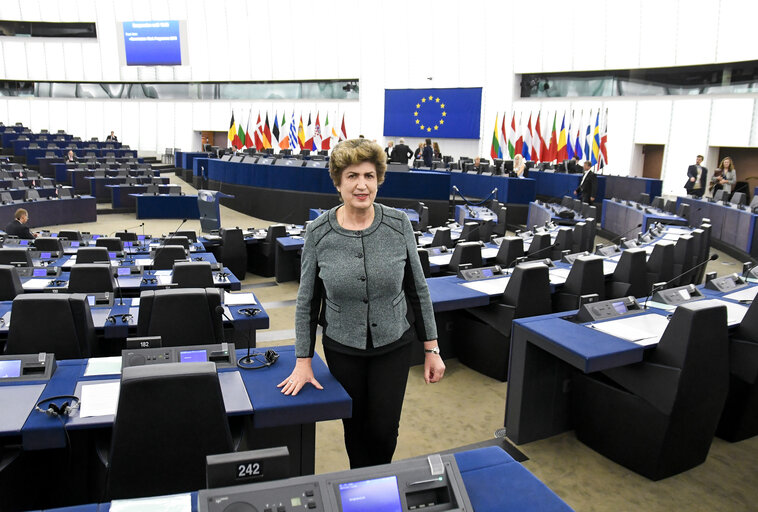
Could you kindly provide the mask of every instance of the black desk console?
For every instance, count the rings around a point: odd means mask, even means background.
[[[327,474],[298,477],[282,480],[199,491],[198,499],[199,512],[231,512],[235,511],[282,512],[309,510],[332,512],[351,512],[367,510],[398,512],[426,510],[441,511],[473,511],[453,455],[432,455],[427,458],[413,459],[390,464]]]
[[[180,362],[215,362],[217,367],[236,367],[235,352],[235,347],[233,343],[220,343],[222,344],[204,345],[182,346],[154,348],[126,349],[122,351],[122,368],[136,366]]]
[[[459,277],[467,281],[471,281],[482,280],[505,275],[502,268],[498,265],[493,266],[476,268],[461,268],[458,273],[458,277]]]
[[[36,266],[32,267],[17,267],[17,272],[20,277],[56,277],[60,276],[61,271],[60,267],[55,266],[39,267]]]
[[[636,313],[642,310],[639,304],[633,296],[626,297],[591,303],[584,304],[577,314],[576,321],[582,323],[586,322],[612,319]]]
[[[578,257],[591,255],[588,251],[581,252],[562,255],[561,262],[571,264],[573,264]]]
[[[747,282],[734,272],[733,274],[720,277],[710,277],[710,275],[706,275],[706,280],[705,287],[709,289],[721,292],[726,292],[747,286]]]
[[[50,353],[41,353],[37,354],[9,355],[0,355],[0,382],[33,381],[38,381],[49,380],[57,367],[54,354]]]
[[[661,303],[669,305],[677,305],[704,298],[704,296],[698,288],[693,284],[656,291],[652,296],[652,300]]]

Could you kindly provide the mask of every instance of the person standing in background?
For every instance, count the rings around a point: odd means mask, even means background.
[[[408,164],[409,159],[415,155],[406,144],[404,138],[399,138],[399,144],[395,145],[391,155],[391,161],[394,162],[404,164]]]
[[[391,157],[394,150],[393,145],[394,147],[394,142],[390,140],[387,144],[387,146],[384,151],[387,157],[387,161],[390,162],[392,161]]]
[[[702,197],[705,191],[706,178],[708,169],[701,165],[704,159],[703,155],[697,155],[695,164],[688,166],[687,175],[688,178],[684,186],[687,194],[697,197]]]
[[[597,176],[592,169],[592,165],[589,161],[585,161],[583,165],[584,167],[584,173],[579,185],[575,191],[575,195],[579,196],[583,202],[593,205],[597,191]]]
[[[711,194],[718,190],[724,190],[728,197],[730,195],[736,182],[736,171],[732,159],[728,156],[723,158],[718,168],[714,170],[714,174],[711,179],[710,188]]]
[[[434,141],[433,146],[433,152],[434,159],[442,159],[442,156],[440,148],[438,143]]]
[[[425,144],[423,148],[422,155],[424,166],[431,168],[434,155],[431,138],[425,139]]]

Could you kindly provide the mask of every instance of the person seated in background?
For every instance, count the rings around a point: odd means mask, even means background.
[[[74,150],[69,150],[64,158],[64,163],[76,163],[77,161],[76,157],[73,151]]]
[[[118,142],[118,139],[113,130],[109,133],[111,134],[106,137],[106,141],[114,142]]]
[[[22,208],[18,208],[15,213],[14,218],[5,228],[5,232],[9,235],[15,236],[21,239],[32,239],[36,237],[37,233],[31,233],[30,229],[25,225],[28,221],[28,211]]]
[[[523,177],[526,164],[524,157],[520,154],[517,154],[514,159],[513,168],[513,173],[515,176],[520,178]]]
[[[468,172],[473,173],[479,174],[483,171],[483,166],[481,164],[481,158],[478,156],[474,158],[473,165],[474,166],[470,167]]]

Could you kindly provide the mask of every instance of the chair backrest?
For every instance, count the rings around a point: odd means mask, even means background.
[[[190,242],[195,243],[197,242],[197,235],[195,231],[193,230],[182,230],[184,231],[179,231],[172,233],[176,237],[186,237]]]
[[[174,234],[168,237],[163,241],[168,245],[178,245],[188,250],[190,247],[190,241],[188,237]]]
[[[551,251],[546,250],[544,255],[545,257],[549,256],[554,259],[559,259],[560,253],[565,250],[571,251],[573,246],[573,229],[568,227],[563,227],[557,231],[554,247]]]
[[[541,259],[549,257],[550,253],[547,248],[551,246],[551,237],[549,233],[538,233],[533,236],[532,241],[527,252],[527,258],[532,258]]]
[[[179,261],[174,263],[172,275],[172,282],[177,284],[181,288],[205,288],[214,286],[214,281],[210,262],[204,261],[197,262],[183,261]]]
[[[90,264],[77,264],[71,267],[68,289],[69,293],[91,293],[114,292],[116,289],[116,284],[110,264],[100,263],[92,263]]]
[[[13,301],[11,312],[12,321],[10,326],[6,348],[7,354],[23,354],[43,352],[54,353],[57,359],[76,359],[92,357],[95,341],[95,331],[86,295],[57,293],[59,294],[26,294],[17,296]]]
[[[651,289],[652,284],[658,282],[666,282],[674,277],[674,270],[673,266],[674,260],[674,243],[669,241],[661,241],[654,245],[646,264],[648,277],[647,282],[648,289]]]
[[[695,245],[693,237],[689,235],[683,235],[677,239],[674,250],[674,275],[678,275],[692,267],[695,259]],[[672,284],[677,285],[689,283],[690,275],[685,275]]]
[[[429,208],[422,203],[419,203],[420,206],[419,211],[419,220],[416,229],[423,232],[428,228],[429,222]]]
[[[287,236],[286,226],[283,224],[274,224],[269,226],[266,236],[266,241],[270,242],[274,241],[278,238],[285,237]]]
[[[16,267],[11,265],[0,265],[0,300],[5,301],[14,299],[18,295],[24,292]]]
[[[647,296],[649,291],[646,287],[647,280],[646,271],[646,253],[644,248],[632,248],[622,251],[621,256],[613,274],[613,281],[618,282],[627,283],[631,285],[627,293],[636,297]]]
[[[450,228],[444,227],[440,227],[435,230],[432,241],[431,246],[434,247],[439,247],[444,246],[450,248],[452,245],[452,241],[450,232]]]
[[[506,305],[515,306],[515,318],[547,314],[551,312],[551,303],[548,267],[543,263],[525,263],[516,266],[507,284],[504,292],[503,301]]]
[[[62,253],[63,249],[62,242],[59,238],[47,237],[39,237],[34,240],[34,246],[37,250],[44,251],[57,252]]]
[[[35,189],[27,189],[25,193],[25,199],[28,201],[39,200],[40,198],[39,192]]]
[[[465,222],[462,228],[461,235],[460,233],[459,243],[464,241],[467,242],[476,242],[481,240],[479,226],[478,222]]]
[[[72,188],[68,187],[62,187],[57,189],[57,194],[60,199],[72,198],[73,197],[72,192]]]
[[[205,487],[206,455],[232,452],[233,444],[215,364],[211,362],[199,363],[173,363],[127,367],[122,373],[117,413],[113,428],[109,458],[109,472],[107,480],[107,499],[114,499],[179,493]]]
[[[8,192],[4,192],[0,193],[0,200],[1,200],[3,204],[7,204],[15,202],[14,201],[12,195]]]
[[[59,238],[65,238],[71,241],[82,241],[82,237],[80,232],[75,230],[61,230],[57,233]]]
[[[221,313],[215,310],[221,303],[221,290],[214,288],[185,288],[141,292],[137,333],[141,336],[161,336],[163,346],[173,346],[207,344],[220,342],[222,338],[222,326]]]
[[[109,251],[104,247],[82,247],[77,250],[76,257],[76,264],[101,263],[109,263],[110,261]]]
[[[482,266],[481,245],[479,242],[459,242],[455,247],[450,261],[448,265],[449,269],[456,272],[461,264],[471,264],[472,268],[477,268]]]
[[[421,264],[424,273],[424,277],[431,277],[431,270],[430,266],[429,253],[426,249],[418,248],[417,250]]]
[[[664,206],[664,198],[660,196],[658,196],[653,199],[651,206],[660,210],[663,210]]]
[[[122,232],[117,232],[115,233],[115,237],[116,237],[123,241],[137,241],[139,236],[135,233],[126,231],[120,231]]]
[[[496,258],[496,262],[503,267],[507,268],[515,265],[516,260],[524,256],[523,244],[523,240],[521,237],[513,236],[505,236],[501,242]]]
[[[156,184],[148,184],[145,193],[157,195],[159,192],[159,186]]]
[[[124,247],[122,239],[117,237],[99,237],[96,241],[96,247],[105,247],[108,251],[115,252],[123,252]]]
[[[639,203],[643,205],[649,205],[650,203],[650,195],[646,193],[640,193],[638,200],[638,204]]]
[[[677,208],[677,213],[676,211],[677,216],[681,217],[689,221],[690,207],[690,205],[685,203],[680,203],[678,207]]]
[[[572,196],[564,195],[561,200],[561,206],[568,208],[572,208],[573,206],[573,200]]]
[[[721,189],[719,190],[718,190],[713,194],[713,198],[717,201],[724,201],[728,198],[728,194],[725,190]]]
[[[23,248],[6,248],[0,248],[0,265],[9,265],[31,267],[33,264],[29,249]]]
[[[747,197],[745,193],[743,192],[735,192],[732,196],[730,202],[733,204],[743,205],[747,204]]]
[[[507,227],[507,208],[499,203],[497,208],[492,209],[496,212],[497,218],[497,222],[493,229],[493,233],[499,237],[505,236],[506,231]]]
[[[156,251],[154,255],[154,260],[152,266],[154,270],[168,270],[173,269],[175,262],[186,260],[187,256],[186,250],[183,246],[177,245],[161,245]]]
[[[599,256],[591,255],[577,257],[571,268],[563,289],[568,293],[576,295],[598,294],[599,300],[603,300],[605,296],[605,278],[603,268],[603,258]]]

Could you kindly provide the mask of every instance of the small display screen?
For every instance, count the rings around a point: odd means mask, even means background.
[[[137,236],[138,240],[145,240],[145,235],[139,235]]]
[[[119,276],[130,275],[131,271],[131,269],[127,267],[120,267],[117,269],[117,273]]]
[[[19,240],[19,245],[28,245],[29,241],[27,240]]]
[[[0,361],[0,379],[7,378],[11,378],[20,377],[21,369],[21,360],[8,360],[4,361]]]
[[[401,504],[396,476],[386,477],[339,484],[340,498],[343,512],[402,512]]]
[[[88,303],[90,306],[94,306],[95,304],[96,299],[95,296],[92,295],[88,295],[87,297]]]
[[[482,269],[482,275],[485,277],[493,277],[494,274],[493,273],[492,269]]]
[[[116,252],[108,252],[109,258],[114,259],[116,258]]]
[[[206,350],[194,350],[190,351],[180,351],[180,363],[193,362],[207,362],[207,354]]]
[[[57,238],[58,234],[56,233],[52,233],[50,236],[53,238]]]
[[[615,302],[612,304],[615,310],[620,314],[624,314],[628,312],[628,310],[624,302]]]
[[[133,246],[133,242],[129,241],[124,241],[126,242],[123,242],[124,247],[131,247]]]
[[[36,277],[43,277],[47,275],[47,270],[43,268],[41,269],[34,269],[33,272],[33,276]]]
[[[72,241],[71,243],[71,247],[78,247],[80,246],[80,242],[78,241]]]
[[[101,236],[97,234],[93,235],[92,234],[92,239],[95,240],[99,238]]]
[[[50,252],[43,252],[40,254],[40,258],[43,259],[48,259],[52,258],[52,256]]]

